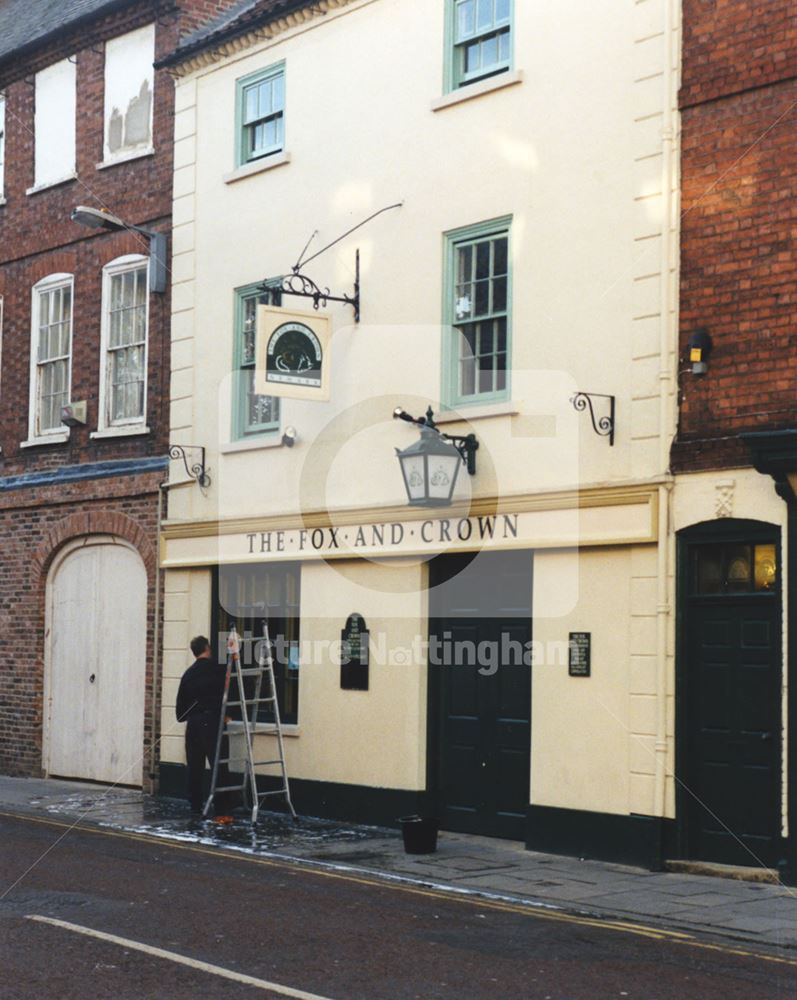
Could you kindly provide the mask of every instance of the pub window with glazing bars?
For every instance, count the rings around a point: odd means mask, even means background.
[[[280,152],[284,146],[285,92],[285,72],[282,64],[248,76],[238,81],[238,166]]]
[[[281,722],[294,723],[298,722],[300,601],[300,564],[283,563],[270,566],[220,566],[215,574],[216,604],[216,639],[215,654],[221,664],[226,662],[226,641],[233,625],[241,639],[241,661],[243,667],[254,666],[266,656],[265,627],[267,622],[271,645]],[[271,706],[263,705],[258,715],[259,721],[268,722],[273,719]]]
[[[512,61],[512,12],[513,0],[449,0],[449,36],[449,89],[455,89],[510,69]]]
[[[236,290],[235,313],[233,411],[233,439],[240,439],[260,434],[276,432],[279,428],[280,416],[278,398],[255,393],[256,314],[258,302],[263,293],[258,284]]]

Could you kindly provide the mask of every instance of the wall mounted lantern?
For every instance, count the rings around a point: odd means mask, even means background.
[[[449,435],[439,431],[434,422],[431,406],[424,417],[414,418],[399,407],[394,410],[393,417],[420,426],[420,439],[405,449],[396,449],[410,506],[443,506],[451,503],[461,462],[471,476],[476,474],[475,453],[479,446],[475,434],[465,436]]]
[[[87,206],[77,206],[72,212],[70,217],[72,221],[89,229],[112,231],[131,231],[149,238],[149,254],[150,258],[149,281],[150,292],[161,293],[166,291],[168,284],[167,257],[167,234],[155,232],[140,226],[128,224],[108,212]]]
[[[708,369],[708,361],[712,348],[713,344],[711,336],[706,328],[698,328],[691,336],[688,343],[689,358],[692,374],[701,375],[706,373]]]

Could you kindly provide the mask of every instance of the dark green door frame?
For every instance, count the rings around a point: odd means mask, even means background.
[[[787,595],[785,612],[788,630],[787,653],[788,688],[787,710],[788,714],[788,771],[787,808],[789,836],[787,846],[788,866],[782,877],[791,884],[797,884],[797,496],[789,479],[789,475],[797,475],[797,429],[747,433],[739,436],[749,448],[755,469],[762,474],[772,476],[777,494],[787,503],[787,524],[785,545],[788,563]]]
[[[694,815],[693,802],[690,791],[693,786],[693,774],[698,762],[689,758],[690,738],[695,721],[695,706],[690,703],[689,662],[688,652],[690,611],[698,615],[700,603],[714,603],[711,598],[692,599],[690,583],[690,554],[696,545],[723,543],[775,543],[779,567],[782,563],[779,526],[763,522],[739,519],[721,519],[714,521],[700,523],[683,530],[677,534],[676,559],[677,612],[676,619],[675,750],[676,801],[675,852],[681,859],[690,857],[690,845],[694,846],[697,831],[690,830],[690,816]],[[737,603],[746,601],[756,603],[756,595],[746,598],[719,598],[720,602]],[[779,728],[777,744],[781,748],[782,712],[778,703],[776,716]],[[764,602],[777,601],[778,608],[782,608],[782,600],[780,594],[763,597]],[[783,858],[785,845],[781,843],[778,858]],[[782,754],[779,750],[776,759],[781,760]],[[782,765],[780,781],[782,787]]]

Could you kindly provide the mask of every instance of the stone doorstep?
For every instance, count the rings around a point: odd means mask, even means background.
[[[750,882],[780,885],[780,877],[776,869],[754,867],[736,866],[700,861],[671,860],[665,862],[665,870],[669,872],[685,874],[724,878]]]

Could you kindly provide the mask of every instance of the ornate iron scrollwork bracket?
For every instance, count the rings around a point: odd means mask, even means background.
[[[201,446],[193,446],[171,445],[169,452],[170,458],[174,460],[182,459],[187,475],[198,483],[200,487],[207,488],[211,483],[211,478],[205,464],[205,448]],[[187,454],[188,451],[200,453],[200,460],[189,466],[189,460]]]
[[[585,392],[576,392],[570,400],[575,410],[581,413],[588,409],[594,432],[600,436],[608,437],[610,446],[614,445],[615,423],[615,396],[611,395]],[[609,414],[596,418],[593,400],[600,399],[609,400]]]
[[[315,311],[333,301],[353,307],[355,324],[360,322],[360,254],[358,249],[356,255],[354,289],[352,294],[332,295],[329,288],[320,288],[313,279],[301,273],[298,265],[294,267],[291,274],[264,280],[262,284],[263,293],[302,297],[311,299]]]

